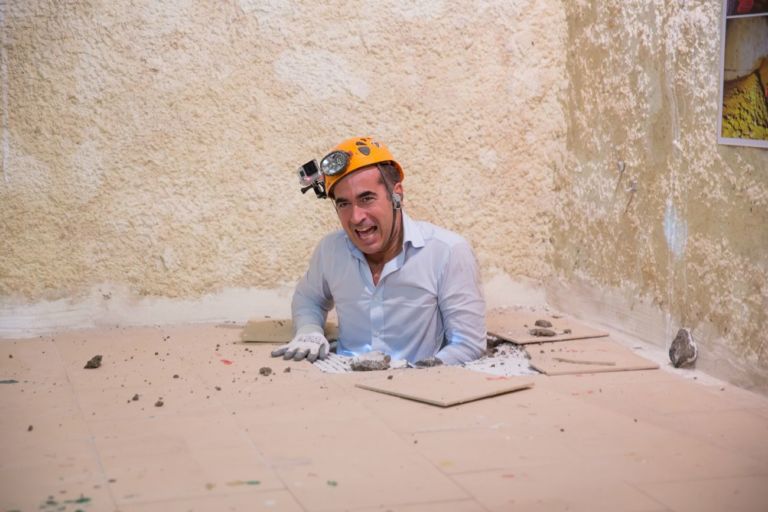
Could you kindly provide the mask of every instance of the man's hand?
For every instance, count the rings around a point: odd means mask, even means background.
[[[324,360],[329,351],[329,343],[323,333],[321,327],[319,332],[312,326],[306,326],[305,328],[301,328],[290,343],[281,346],[270,353],[274,358],[282,355],[285,360],[291,359],[299,361],[305,358],[311,363],[318,359]]]

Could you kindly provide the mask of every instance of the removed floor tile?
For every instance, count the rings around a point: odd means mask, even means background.
[[[291,319],[254,319],[248,321],[241,334],[241,340],[247,342],[280,343],[286,343],[290,342],[293,336],[293,328]],[[330,340],[338,339],[338,325],[334,322],[327,322],[325,330],[326,337]]]
[[[608,336],[607,332],[594,329],[566,316],[559,314],[524,311],[519,311],[511,309],[496,309],[488,312],[486,318],[488,333],[504,340],[520,344],[549,342],[602,337]]]
[[[360,388],[444,407],[448,407],[532,387],[534,382],[529,378],[490,376],[458,367],[446,366],[418,370],[412,369],[389,372],[356,384]]]
[[[658,364],[637,355],[629,349],[615,342],[609,338],[575,340],[552,344],[544,344],[537,346],[529,345],[527,349],[531,359],[530,363],[532,367],[548,375],[558,375],[655,369],[659,368]]]

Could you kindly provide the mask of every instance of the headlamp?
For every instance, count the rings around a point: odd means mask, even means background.
[[[329,176],[334,176],[343,172],[347,168],[349,161],[349,153],[342,151],[333,151],[327,155],[321,160],[320,169],[323,174]]]

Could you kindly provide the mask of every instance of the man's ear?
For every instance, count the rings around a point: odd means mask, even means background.
[[[391,200],[393,204],[393,209],[397,210],[401,209],[402,205],[402,193],[403,189],[401,183],[397,182],[393,188]]]

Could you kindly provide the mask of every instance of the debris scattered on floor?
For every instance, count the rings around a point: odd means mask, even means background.
[[[431,357],[415,362],[414,366],[418,368],[428,368],[443,365],[443,361],[436,357]]]
[[[165,404],[164,403],[162,399],[158,399],[155,403],[155,407],[161,407]]]
[[[350,363],[350,367],[352,371],[376,371],[385,370],[390,367],[391,356],[380,351],[372,351],[353,357]]]
[[[261,367],[259,371],[259,373],[263,376],[270,376],[272,373],[272,369],[269,367]]]
[[[530,358],[524,347],[512,343],[506,342],[495,337],[488,336],[488,350],[487,355],[476,360],[464,364],[464,367],[471,370],[494,375],[508,377],[524,375],[536,375],[540,373],[530,366],[529,360]]]
[[[102,355],[95,355],[85,364],[84,368],[87,369],[93,369],[98,368],[101,366],[102,360]]]
[[[539,327],[550,328],[552,327],[552,323],[550,321],[543,319],[539,319],[535,321],[535,326]]]
[[[674,367],[678,368],[691,365],[696,361],[698,350],[690,330],[686,328],[681,328],[672,342],[669,351],[669,357]]]
[[[33,429],[34,428],[33,425],[29,425],[27,429],[28,432],[31,432]]]
[[[14,379],[3,379],[5,380],[0,380],[0,384],[14,384],[18,383],[18,381]]]
[[[173,377],[174,379],[178,379],[179,377],[179,375],[178,374],[174,374]]]
[[[137,393],[132,397],[132,401],[138,401],[139,399],[139,394]]]
[[[529,330],[529,334],[533,336],[552,337],[556,335],[556,333],[554,330],[547,328],[537,327]]]

